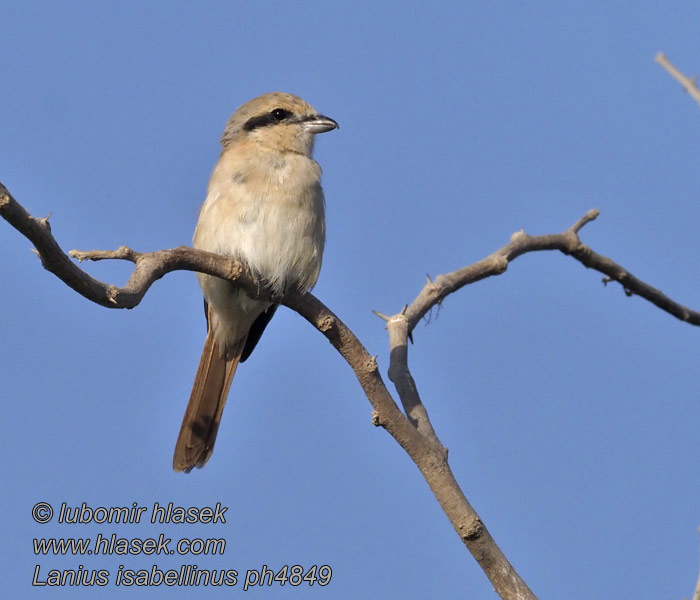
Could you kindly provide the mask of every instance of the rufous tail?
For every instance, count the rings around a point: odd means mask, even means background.
[[[187,407],[183,419],[173,458],[173,467],[175,471],[190,472],[193,467],[200,468],[204,466],[212,454],[222,414],[233,377],[245,345],[246,335],[223,357],[211,331],[209,330]]]

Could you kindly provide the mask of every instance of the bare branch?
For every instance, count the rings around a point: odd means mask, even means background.
[[[613,261],[596,253],[579,241],[578,233],[587,224],[599,217],[599,211],[594,209],[589,211],[563,233],[541,236],[529,236],[523,231],[514,233],[509,243],[483,260],[453,272],[428,280],[416,299],[398,314],[388,318],[384,315],[389,333],[390,357],[389,377],[394,384],[409,421],[424,440],[425,445],[443,453],[444,468],[449,469],[447,462],[447,452],[432,428],[427,411],[421,400],[414,380],[408,366],[408,340],[412,330],[420,319],[434,306],[441,303],[446,296],[466,285],[487,277],[505,272],[509,263],[520,255],[530,252],[544,250],[559,250],[574,257],[587,267],[594,268],[607,275],[606,280],[619,281],[628,295],[637,294],[677,317],[695,325],[700,324],[700,314],[690,310],[669,299],[661,292],[634,277]]]
[[[598,210],[590,210],[564,233],[532,237],[522,231],[514,233],[509,243],[481,261],[453,272],[430,279],[414,301],[393,317],[377,314],[386,320],[390,336],[391,360],[389,374],[396,387],[406,414],[401,412],[388,391],[379,373],[376,361],[340,319],[311,294],[287,293],[284,298],[274,298],[302,315],[327,338],[350,365],[373,407],[372,423],[385,428],[415,462],[460,537],[480,565],[500,596],[505,599],[531,599],[535,597],[510,564],[461,490],[447,462],[447,453],[434,431],[407,365],[407,342],[415,325],[430,309],[451,293],[470,283],[505,272],[510,262],[522,254],[543,250],[558,250],[605,274],[607,281],[619,281],[627,293],[639,295],[680,319],[695,325],[700,324],[700,314],[681,305],[632,275],[612,260],[596,253],[580,241],[578,235],[581,228],[598,216]],[[139,253],[123,246],[113,251],[71,251],[70,255],[79,261],[115,259],[132,261],[136,266],[127,284],[121,288],[96,280],[83,271],[63,252],[51,233],[48,218],[35,219],[15,201],[5,187],[0,184],[0,215],[34,243],[43,266],[85,297],[108,308],[131,308],[137,305],[154,282],[170,271],[182,269],[207,273],[235,282],[254,298],[272,298],[262,282],[235,260],[186,247],[149,253]]]
[[[677,69],[668,59],[664,53],[660,52],[655,56],[655,61],[661,65],[665,69],[677,80],[681,83],[685,91],[689,93],[698,104],[700,104],[700,90],[697,85],[695,78],[691,78],[686,76]]]
[[[443,447],[432,426],[426,409],[420,399],[415,382],[408,366],[408,341],[409,337],[408,324],[405,314],[401,313],[387,319],[387,327],[389,334],[390,358],[390,366],[388,372],[389,377],[395,386],[407,417],[411,423],[426,440],[447,455],[447,450]]]
[[[500,596],[505,599],[531,599],[535,597],[510,564],[461,490],[447,462],[447,453],[434,431],[407,365],[407,342],[416,323],[433,307],[451,293],[470,283],[505,272],[510,262],[522,254],[543,250],[558,250],[605,274],[606,281],[619,281],[627,293],[639,295],[680,319],[695,325],[700,324],[700,314],[681,305],[632,275],[612,260],[596,253],[579,241],[580,229],[598,216],[598,210],[591,210],[563,233],[532,237],[522,231],[514,233],[509,243],[481,261],[429,281],[413,302],[392,318],[376,313],[386,320],[390,336],[391,360],[389,374],[400,396],[406,415],[401,412],[388,391],[379,373],[376,361],[340,319],[311,294],[287,293],[284,298],[275,298],[303,316],[327,338],[350,365],[373,407],[372,423],[385,428],[404,449],[416,464],[460,537],[480,565]],[[71,251],[70,255],[80,261],[115,259],[132,261],[136,266],[127,284],[121,288],[96,280],[83,271],[63,252],[51,233],[48,218],[36,219],[24,210],[0,183],[0,215],[34,243],[43,266],[85,297],[108,308],[131,308],[137,305],[154,282],[170,271],[182,269],[207,273],[235,282],[254,298],[272,298],[262,282],[235,260],[186,247],[140,254],[124,246],[112,251]]]
[[[33,242],[43,266],[84,297],[106,308],[132,308],[138,305],[152,284],[169,272],[176,270],[188,270],[206,273],[237,282],[252,298],[271,298],[270,293],[265,290],[264,283],[257,279],[241,262],[211,253],[182,246],[177,248],[149,253],[138,253],[124,246],[112,251],[69,251],[70,256],[80,261],[93,260],[121,259],[133,262],[136,266],[126,285],[119,287],[95,279],[77,266],[63,251],[53,236],[47,218],[41,219],[33,218],[14,198],[0,182],[0,215]]]
[[[409,306],[406,313],[410,332],[430,309],[443,301],[445,297],[466,285],[494,275],[499,275],[506,271],[510,262],[524,254],[536,251],[557,250],[571,256],[588,268],[594,269],[608,276],[603,282],[618,281],[629,295],[638,295],[679,319],[693,325],[700,326],[700,313],[690,309],[674,301],[657,289],[640,280],[614,261],[597,253],[579,240],[578,233],[583,226],[596,219],[600,212],[594,209],[589,211],[571,227],[562,233],[537,236],[531,236],[521,231],[513,234],[509,243],[482,260],[450,273],[439,275],[425,285],[414,301]]]
[[[459,536],[480,565],[501,598],[505,600],[537,600],[504,555],[461,490],[447,462],[447,453],[433,433],[433,440],[423,435],[427,421],[412,413],[412,422],[404,416],[389,393],[380,375],[376,360],[337,316],[312,295],[290,291],[279,301],[299,313],[326,337],[352,368],[373,408],[372,423],[386,429],[415,462]],[[270,297],[262,282],[258,281],[238,262],[224,257],[185,247],[149,253],[139,253],[125,247],[112,251],[71,251],[70,255],[81,261],[114,259],[129,260],[136,265],[127,285],[121,288],[95,280],[75,265],[61,249],[53,237],[45,220],[35,219],[18,204],[0,183],[0,215],[35,244],[44,266],[83,296],[108,308],[132,308],[138,304],[154,281],[171,271],[181,269],[204,272],[236,282],[252,296],[258,298]]]
[[[596,219],[599,216],[600,212],[598,209],[591,209],[584,215],[575,223],[571,226],[570,230],[577,234],[582,228],[582,227]]]
[[[311,294],[290,293],[285,296],[284,304],[297,312],[324,334],[350,365],[374,409],[372,416],[373,424],[384,427],[409,455],[418,467],[456,531],[482,568],[501,598],[505,600],[535,600],[535,597],[499,548],[479,516],[464,495],[447,462],[447,452],[439,442],[435,443],[429,440],[401,413],[382,380],[376,361],[340,319]]]
[[[589,268],[593,268],[607,275],[603,282],[619,281],[628,295],[637,294],[678,318],[694,325],[700,325],[700,313],[691,310],[673,301],[658,290],[636,278],[612,260],[596,253],[579,240],[578,234],[582,227],[599,217],[599,210],[591,209],[563,233],[540,236],[529,236],[523,231],[513,233],[510,242],[483,260],[453,272],[438,276],[433,280],[429,279],[415,300],[398,314],[391,317],[384,316],[389,332],[390,358],[389,377],[395,386],[409,420],[430,444],[443,448],[431,425],[427,411],[423,405],[408,366],[408,351],[407,342],[411,332],[421,318],[434,306],[441,303],[445,297],[466,285],[487,277],[504,273],[511,261],[526,253],[545,250],[558,250],[573,257]]]
[[[386,315],[375,310],[371,310],[373,314],[386,322],[390,319],[390,317]]]

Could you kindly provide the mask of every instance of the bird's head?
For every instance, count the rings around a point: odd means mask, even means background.
[[[332,119],[316,112],[314,108],[297,96],[281,92],[273,92],[259,96],[240,106],[229,120],[222,137],[221,142],[225,150],[232,142],[253,141],[274,150],[295,152],[311,156],[315,134],[326,132],[339,127],[338,123]]]

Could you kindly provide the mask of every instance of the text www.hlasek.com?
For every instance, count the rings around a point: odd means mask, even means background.
[[[180,555],[209,555],[224,554],[227,541],[223,538],[211,538],[207,539],[197,538],[181,538],[171,547],[172,539],[160,534],[158,538],[122,538],[114,534],[105,537],[99,533],[93,544],[92,538],[65,538],[33,539],[34,553],[45,555],[154,555],[171,555],[176,553]]]

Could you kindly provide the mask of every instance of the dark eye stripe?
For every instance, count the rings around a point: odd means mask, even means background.
[[[291,112],[281,108],[277,108],[267,113],[253,117],[246,121],[243,127],[244,131],[251,131],[257,128],[276,124],[288,119],[292,114]]]

